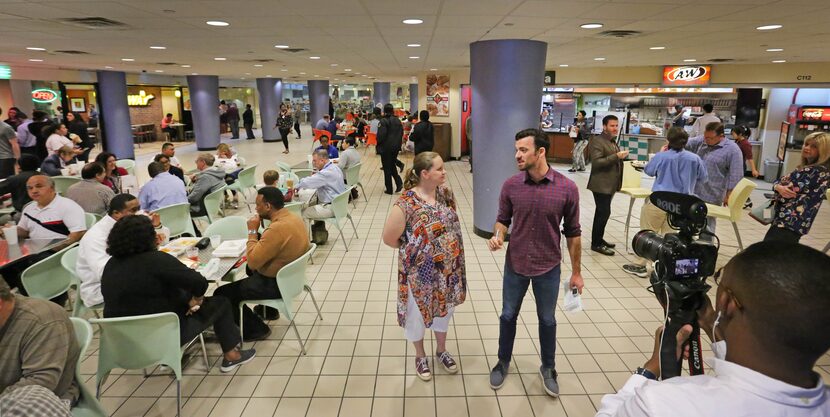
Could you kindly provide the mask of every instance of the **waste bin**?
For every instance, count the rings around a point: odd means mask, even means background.
[[[780,167],[782,166],[782,162],[776,160],[766,159],[764,162],[764,181],[771,183],[778,179],[778,175]]]

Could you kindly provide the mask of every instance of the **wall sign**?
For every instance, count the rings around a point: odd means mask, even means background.
[[[39,103],[49,103],[56,100],[59,94],[52,90],[46,89],[38,89],[32,91],[32,101]]]
[[[554,71],[545,71],[544,80],[544,85],[547,86],[555,85],[556,76],[556,72]]]
[[[427,76],[426,91],[426,108],[429,112],[431,116],[449,116],[449,102],[450,80],[449,75],[443,75],[431,74]]]
[[[800,109],[800,120],[807,121],[830,121],[830,108],[824,107],[816,108],[806,107]]]
[[[0,79],[11,79],[11,68],[7,65],[0,65]]]
[[[149,95],[127,95],[128,106],[138,107],[149,106],[149,101],[155,98],[152,94]]]
[[[709,86],[711,79],[711,66],[705,65],[697,66],[665,66],[663,70],[662,85],[667,86]]]

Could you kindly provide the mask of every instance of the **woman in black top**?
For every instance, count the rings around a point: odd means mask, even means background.
[[[423,109],[419,114],[419,122],[415,125],[410,134],[409,138],[414,144],[414,151],[415,155],[424,152],[429,152],[433,151],[434,143],[434,127],[430,121],[429,123],[429,112]]]
[[[179,316],[180,328],[180,341],[182,345],[188,343],[212,325],[224,353],[221,372],[229,372],[255,357],[255,349],[239,351],[240,331],[234,322],[230,302],[224,297],[204,297],[209,282],[199,273],[187,267],[174,257],[157,249],[158,239],[150,218],[142,215],[131,215],[120,219],[109,234],[107,251],[112,257],[107,263],[102,273],[101,288],[105,304],[104,317],[136,316],[168,312],[173,312]]]
[[[81,140],[79,145],[83,151],[83,152],[76,156],[79,161],[88,162],[89,154],[93,146],[88,133],[88,125],[79,114],[75,112],[72,112],[67,114],[68,129],[69,133],[77,135]]]

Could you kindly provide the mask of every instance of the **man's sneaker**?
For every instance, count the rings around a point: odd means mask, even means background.
[[[428,358],[424,357],[422,358],[415,358],[416,370],[418,377],[424,381],[429,381],[432,375],[429,366]]]
[[[255,349],[249,349],[245,350],[239,350],[240,358],[234,361],[230,361],[223,358],[220,370],[224,373],[230,372],[234,370],[239,366],[247,363],[251,361],[256,355]]]
[[[509,366],[509,362],[505,362],[500,360],[498,362],[491,371],[490,376],[490,385],[492,389],[496,390],[500,389],[503,385],[508,372]]]
[[[438,360],[442,365],[447,372],[453,374],[457,373],[458,368],[456,363],[450,354],[446,351],[436,355]]]
[[[635,275],[642,278],[646,278],[648,275],[648,271],[646,267],[641,265],[633,264],[626,264],[622,267],[625,272],[630,274]]]
[[[551,368],[546,368],[542,366],[540,369],[540,376],[542,380],[542,384],[544,389],[547,394],[553,397],[559,397],[559,386],[556,380],[557,376],[556,372]]]

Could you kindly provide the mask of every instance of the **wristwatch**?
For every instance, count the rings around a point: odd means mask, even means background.
[[[247,235],[256,235],[258,234],[258,230],[254,229],[249,229],[247,233],[249,234]]]
[[[657,381],[656,380],[658,379],[656,375],[652,372],[642,367],[638,367],[634,372],[635,375],[639,375],[643,376],[648,379]]]

